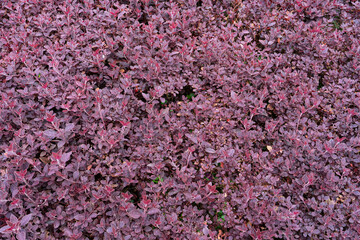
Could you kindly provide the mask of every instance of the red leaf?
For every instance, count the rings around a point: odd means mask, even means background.
[[[113,188],[109,186],[105,186],[105,190],[109,193],[111,193],[115,190]]]
[[[60,155],[62,154],[58,153],[53,152],[52,155],[53,159],[56,160],[60,160],[62,156]]]
[[[129,122],[120,121],[121,124],[126,127],[127,126],[131,123]]]
[[[102,196],[100,195],[95,194],[97,193],[92,193],[93,196],[98,200],[102,198]]]
[[[155,222],[155,225],[159,226],[162,222],[159,216]]]
[[[149,205],[151,202],[151,200],[147,199],[143,199],[142,201],[144,205]]]
[[[126,201],[130,200],[132,197],[132,195],[126,192],[127,193],[121,193],[121,195],[124,199],[125,198]]]
[[[53,122],[55,117],[55,115],[47,114],[46,120],[50,122]]]
[[[9,204],[13,205],[15,205],[21,200],[18,199],[16,199]]]
[[[216,193],[217,192],[215,184],[214,187],[211,183],[207,185],[208,189],[209,189],[210,193]]]
[[[19,171],[14,172],[16,173],[16,176],[17,174],[20,178],[24,178],[27,172],[26,168],[25,170]]]

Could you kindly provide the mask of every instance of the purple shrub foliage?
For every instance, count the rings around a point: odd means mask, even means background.
[[[115,0],[1,0],[0,8],[0,239],[168,239],[360,239],[360,186],[359,182],[360,146],[359,126],[360,122],[360,5],[358,1],[331,0],[242,0]]]

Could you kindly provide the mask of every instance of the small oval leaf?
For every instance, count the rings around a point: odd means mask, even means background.
[[[134,209],[130,211],[129,210],[128,214],[131,218],[136,219],[140,218],[141,216],[141,214],[138,210]]]
[[[211,148],[206,148],[205,150],[207,153],[211,153],[212,154],[217,152],[213,149]]]

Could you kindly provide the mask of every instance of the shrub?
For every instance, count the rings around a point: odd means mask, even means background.
[[[360,144],[359,129],[360,87],[359,78],[359,14],[360,6],[357,2],[344,0],[290,1],[255,0],[247,1],[176,0],[172,1],[150,0],[68,0],[64,1],[42,0],[3,0],[0,4],[0,155],[0,230],[2,239],[270,239],[359,239],[360,232],[359,183]]]

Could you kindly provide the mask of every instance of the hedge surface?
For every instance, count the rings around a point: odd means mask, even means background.
[[[360,91],[359,71],[360,37],[360,5],[358,1],[332,0],[285,1],[259,0],[238,1],[184,0],[163,1],[157,0],[1,0],[0,8],[0,239],[217,239],[359,239],[360,231],[359,181],[360,147],[359,127]]]

